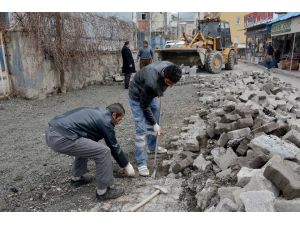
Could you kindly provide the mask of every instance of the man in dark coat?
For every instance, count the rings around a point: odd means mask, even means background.
[[[274,49],[271,42],[270,41],[267,47],[265,59],[265,63],[268,70],[270,70],[274,65],[273,66],[274,62],[273,57],[274,53]]]
[[[125,89],[128,89],[129,85],[130,77],[131,77],[131,73],[135,73],[135,66],[132,54],[130,49],[129,48],[129,41],[126,41],[122,49],[122,56],[123,62],[122,73],[124,73],[125,79]]]

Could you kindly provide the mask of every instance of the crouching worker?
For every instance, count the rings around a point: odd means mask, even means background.
[[[46,133],[46,142],[49,147],[56,152],[75,157],[72,170],[71,185],[77,187],[91,182],[92,180],[87,177],[83,176],[87,171],[87,165],[88,159],[94,160],[96,165],[96,181],[97,185],[96,198],[101,201],[120,197],[124,192],[124,188],[112,188],[113,180],[113,172],[111,154],[122,169],[125,175],[131,177],[136,174],[132,166],[128,161],[124,153],[116,140],[114,126],[120,124],[125,114],[123,106],[119,103],[113,103],[106,108],[98,107],[82,107],[74,109],[52,119],[49,123],[49,127]],[[106,145],[97,142],[102,139],[105,139]]]

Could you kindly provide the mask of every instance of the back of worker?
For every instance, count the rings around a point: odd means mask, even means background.
[[[49,122],[49,125],[56,128],[66,137],[72,140],[76,139],[80,137],[84,137],[96,141],[103,139],[105,133],[108,127],[113,129],[114,127],[111,117],[111,113],[107,109],[98,107],[93,108],[91,107],[81,107],[67,112],[61,115],[56,117]]]

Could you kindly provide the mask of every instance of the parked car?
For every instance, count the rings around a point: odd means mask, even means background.
[[[169,48],[175,44],[174,41],[166,41],[165,48]]]
[[[177,42],[171,41],[166,41],[165,48],[179,48],[183,45],[187,43],[184,41],[175,41]]]

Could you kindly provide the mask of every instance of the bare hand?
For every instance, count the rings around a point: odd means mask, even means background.
[[[156,135],[159,136],[164,134],[164,130],[161,128],[157,131]]]

